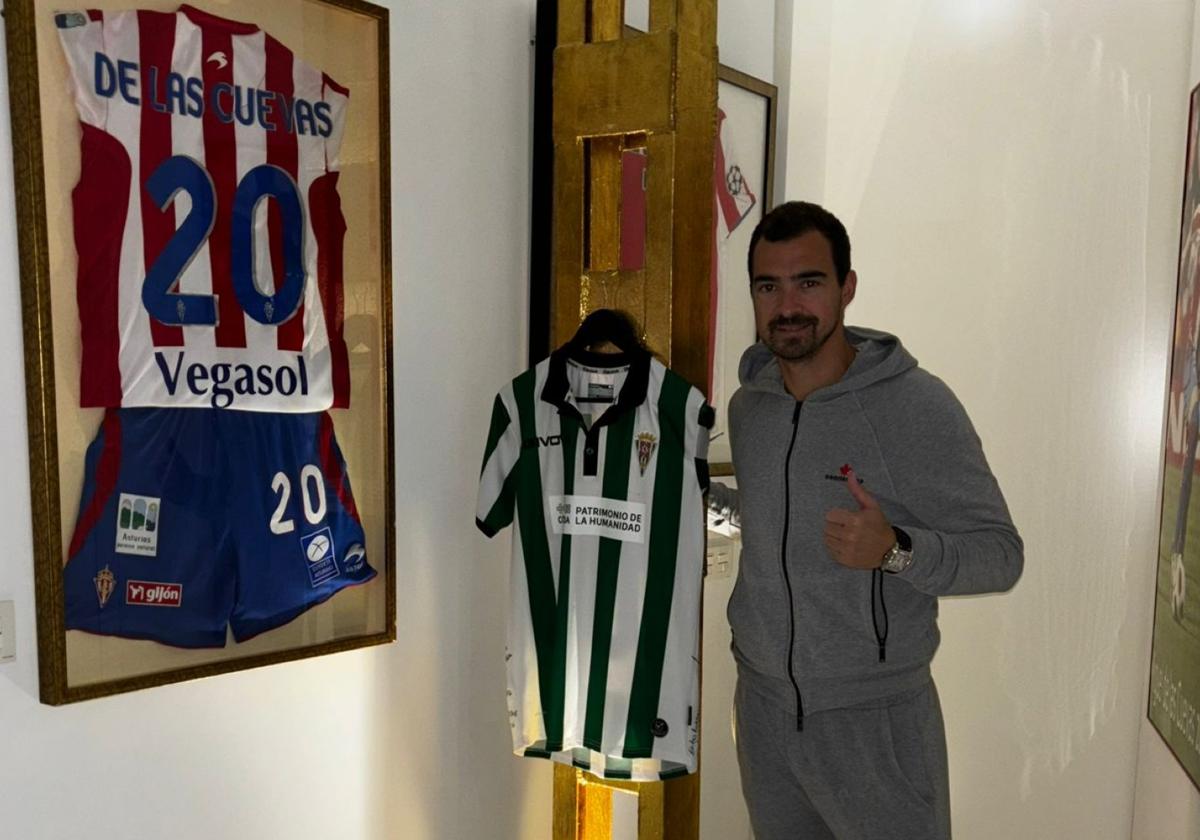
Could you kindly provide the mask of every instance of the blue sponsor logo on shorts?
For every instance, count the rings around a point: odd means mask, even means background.
[[[317,531],[301,537],[301,544],[310,579],[311,585],[315,587],[331,579],[339,576],[340,572],[337,564],[334,544],[330,528],[326,527]]]

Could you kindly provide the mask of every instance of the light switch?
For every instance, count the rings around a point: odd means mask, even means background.
[[[16,656],[15,621],[15,607],[13,601],[0,601],[0,662],[9,662],[15,660]]]

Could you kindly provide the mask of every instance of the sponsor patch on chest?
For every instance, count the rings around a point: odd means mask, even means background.
[[[550,496],[551,520],[554,533],[563,534],[606,537],[627,542],[644,543],[646,538],[646,505],[642,503],[614,500],[601,497],[574,495]]]

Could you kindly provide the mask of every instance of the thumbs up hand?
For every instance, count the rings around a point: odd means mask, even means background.
[[[855,473],[852,469],[847,472],[847,486],[856,506],[857,510],[835,509],[826,514],[824,541],[834,559],[846,567],[865,570],[879,568],[885,555],[895,542],[894,532],[873,496],[860,485]]]

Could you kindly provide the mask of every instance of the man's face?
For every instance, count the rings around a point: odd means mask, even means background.
[[[777,357],[786,361],[800,361],[813,357],[842,326],[844,309],[855,296],[856,274],[850,271],[843,286],[839,286],[829,241],[818,231],[810,231],[794,238],[777,242],[761,239],[756,245],[752,261],[751,291],[758,335]]]

